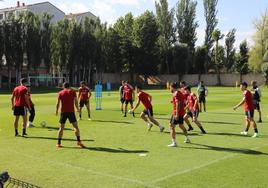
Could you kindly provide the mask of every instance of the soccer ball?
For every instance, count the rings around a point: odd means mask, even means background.
[[[43,120],[40,124],[41,127],[45,127],[46,126],[46,122],[44,121]]]

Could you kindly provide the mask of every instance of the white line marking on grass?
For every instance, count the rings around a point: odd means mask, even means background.
[[[236,156],[240,154],[238,153],[234,154],[233,154],[214,160],[209,162],[202,165],[187,169],[186,169],[182,171],[175,172],[166,176],[159,178],[156,180],[151,181],[152,184],[154,184],[165,180],[173,177],[176,176],[188,173],[193,171],[196,170],[209,166],[213,164],[215,164],[222,161]],[[267,144],[265,145],[264,145],[260,147],[251,148],[248,150],[254,150],[262,148],[268,146],[268,144]]]
[[[102,176],[112,178],[114,179],[126,181],[130,183],[134,183],[137,184],[142,185],[149,188],[161,188],[157,186],[155,186],[150,184],[139,180],[127,178],[126,177],[118,176],[106,173],[100,172],[86,168],[85,168],[78,166],[72,164],[55,161],[51,160],[47,160],[43,158],[34,156],[28,154],[24,154],[13,150],[9,150],[8,152],[12,152],[17,154],[22,155],[28,158],[31,158],[36,160],[40,160],[47,163],[55,165],[62,166],[68,168],[73,168],[78,170],[85,171],[94,175]],[[8,151],[6,150],[1,150],[4,151]]]

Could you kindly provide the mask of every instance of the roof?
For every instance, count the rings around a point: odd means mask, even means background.
[[[46,1],[44,2],[36,3],[23,6],[16,7],[18,6],[14,7],[4,8],[0,9],[0,11],[4,11],[3,10],[5,11],[16,10],[24,9],[28,7],[39,5],[44,4],[50,4],[51,5],[64,14],[66,14],[64,12],[54,5],[48,1]]]
[[[72,14],[74,13],[71,13],[65,16],[68,18],[70,18],[78,16],[82,16],[89,13],[90,14],[95,17],[97,17],[95,15],[88,11],[89,12],[76,13]]]

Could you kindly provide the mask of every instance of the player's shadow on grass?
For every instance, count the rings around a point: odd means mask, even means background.
[[[55,127],[47,126],[45,127],[38,127],[36,128],[48,129],[50,131],[58,131],[59,129],[59,127]],[[72,131],[74,129],[68,128],[64,128],[64,130],[68,131]]]
[[[231,125],[240,125],[242,124],[230,122],[214,121],[202,121],[202,123],[211,124],[218,124]]]
[[[191,131],[193,132],[188,132],[188,135],[191,136],[202,136],[204,135],[197,133],[199,132],[195,132]],[[176,132],[177,135],[183,135],[183,133],[181,132]],[[165,131],[162,133],[169,134],[171,133],[169,131]]]
[[[215,133],[211,132],[206,134],[211,135],[224,136],[232,136],[241,137],[245,137],[247,136],[235,133]]]
[[[101,152],[117,153],[148,153],[148,151],[144,150],[130,150],[121,148],[115,149],[111,148],[99,147],[87,147],[88,150],[96,151]]]
[[[241,116],[242,115],[243,116],[245,114],[239,113],[232,112],[234,113],[230,112],[209,112],[209,114],[213,114],[222,115],[237,115]]]
[[[93,122],[107,123],[113,123],[126,124],[135,124],[132,122],[125,121],[121,121],[107,120],[93,120]]]
[[[33,139],[40,139],[43,140],[41,139],[48,140],[59,140],[55,137],[47,137],[33,136],[28,136],[24,138]],[[76,139],[64,138],[61,139],[64,141],[78,141]],[[82,139],[82,141],[91,142],[95,141],[94,140],[90,139]]]
[[[268,155],[267,153],[262,153],[264,152],[254,150],[252,149],[236,148],[228,148],[216,146],[212,146],[203,144],[199,144],[193,143],[190,145],[198,146],[202,146],[200,147],[188,147],[189,149],[206,150],[210,150],[222,152],[226,152],[235,153],[251,155]]]

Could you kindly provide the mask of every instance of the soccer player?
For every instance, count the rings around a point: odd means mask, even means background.
[[[119,89],[120,100],[121,104],[121,109],[122,115],[124,112],[124,110],[123,109],[125,101],[124,96],[124,87],[125,81],[122,81],[122,84]]]
[[[257,81],[252,81],[252,89],[254,108],[258,111],[259,115],[259,121],[257,122],[261,123],[262,121],[261,111],[260,107],[260,103],[262,95],[261,91],[257,84]]]
[[[244,82],[240,84],[240,89],[243,93],[244,96],[243,97],[242,101],[237,105],[232,108],[235,110],[244,104],[245,112],[246,118],[245,116],[246,122],[246,127],[245,131],[241,132],[242,135],[247,135],[250,125],[251,125],[255,132],[253,136],[251,137],[255,138],[259,136],[257,126],[254,120],[254,107],[252,94],[248,89],[247,91],[248,84],[245,82]]]
[[[63,90],[59,92],[58,97],[56,108],[56,115],[58,115],[58,113],[60,105],[61,104],[60,124],[60,127],[58,133],[58,142],[56,146],[57,147],[59,148],[62,147],[61,142],[65,125],[67,118],[72,125],[73,125],[76,137],[77,137],[77,145],[81,148],[85,148],[80,139],[80,131],[78,127],[78,124],[76,119],[74,105],[79,113],[78,101],[77,98],[76,93],[74,90],[70,89],[70,84],[65,82],[63,85]]]
[[[200,108],[200,112],[202,112],[202,102],[203,104],[203,108],[205,113],[206,111],[206,98],[208,91],[206,86],[205,86],[203,81],[201,81],[197,91],[198,91],[199,100]]]
[[[202,124],[198,121],[199,109],[199,105],[197,96],[192,92],[191,93],[191,88],[188,86],[186,86],[184,90],[188,96],[187,97],[187,104],[185,108],[188,112],[185,114],[184,119],[186,123],[189,127],[192,127],[189,121],[190,116],[191,117],[193,122],[198,126],[203,134],[206,134],[206,132],[202,126]]]
[[[15,136],[19,136],[18,129],[18,122],[21,115],[23,119],[23,131],[22,136],[26,136],[27,135],[26,131],[27,121],[27,108],[31,111],[29,99],[28,95],[28,91],[26,87],[27,79],[23,78],[21,79],[20,80],[20,85],[16,87],[13,91],[11,101],[12,105],[12,109],[15,117],[14,124],[15,132]]]
[[[190,143],[190,139],[188,137],[187,131],[185,127],[184,126],[184,118],[185,112],[184,108],[185,106],[184,101],[184,97],[182,93],[178,90],[178,86],[177,83],[173,83],[171,86],[171,90],[173,97],[172,101],[173,105],[173,111],[172,116],[170,122],[170,134],[172,139],[172,143],[169,145],[167,146],[171,147],[175,147],[177,146],[176,139],[176,133],[175,129],[176,125],[180,125],[178,126],[182,129],[184,136],[185,134],[185,143]]]
[[[88,87],[87,87],[85,82],[83,81],[81,81],[80,84],[79,93],[78,97],[80,101],[79,102],[79,117],[81,121],[82,119],[82,109],[84,106],[85,104],[88,114],[88,120],[91,120],[90,109],[90,105],[89,101],[92,94],[91,91],[92,90]]]
[[[138,107],[140,105],[140,101],[144,106],[145,107],[144,111],[141,113],[140,117],[147,123],[148,127],[148,131],[150,131],[153,125],[153,124],[159,127],[161,133],[162,132],[164,131],[164,127],[157,121],[154,119],[153,114],[153,107],[151,101],[152,103],[152,96],[143,91],[142,90],[141,86],[136,86],[136,90],[138,99],[137,103],[134,108],[130,110],[130,112],[134,112]]]
[[[30,128],[34,127],[33,123],[35,116],[35,109],[34,104],[31,99],[30,88],[31,86],[30,85],[26,85],[26,86],[28,90],[28,96],[30,105],[30,109],[29,111],[30,115],[28,121],[27,127]]]
[[[180,90],[184,97],[184,102],[185,100],[184,104],[185,102],[185,108],[187,104],[187,100],[188,94],[189,93],[185,92],[186,82],[184,81],[180,81]],[[190,131],[194,130],[192,126],[190,125],[192,124],[187,124],[188,126],[188,131]]]
[[[125,112],[124,117],[127,117],[128,108],[128,104],[130,104],[132,110],[133,108],[133,101],[134,95],[133,88],[129,83],[128,85],[128,81],[125,81],[124,88],[123,87],[124,94],[125,108]],[[134,111],[132,114],[133,114],[133,117],[135,117]]]

